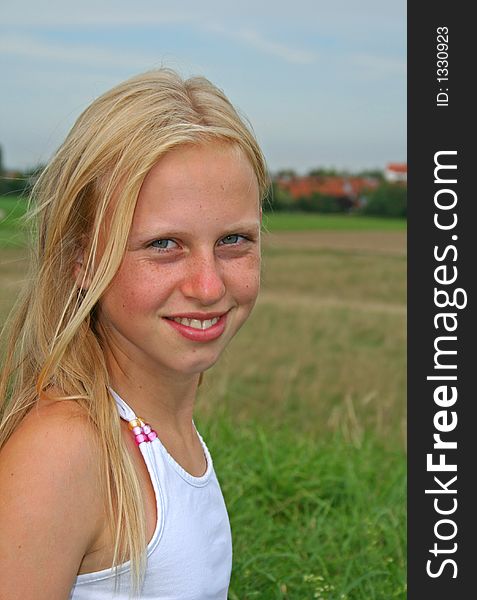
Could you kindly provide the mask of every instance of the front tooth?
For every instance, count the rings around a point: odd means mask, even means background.
[[[174,318],[174,322],[175,320],[177,323],[189,326],[190,324],[190,319],[184,318]]]
[[[181,324],[191,327],[204,330],[214,325],[219,321],[219,317],[215,317],[215,318],[208,320],[201,321],[196,319],[180,318],[174,318],[173,320]]]
[[[203,324],[202,328],[205,329],[206,329],[214,325],[219,321],[219,317],[212,318],[214,319],[204,321]]]

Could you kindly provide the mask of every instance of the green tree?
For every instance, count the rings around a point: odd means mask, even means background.
[[[390,217],[395,217],[405,218],[407,215],[407,187],[400,184],[384,182],[374,190],[368,193],[361,210],[362,214]]]
[[[341,170],[333,167],[328,168],[324,167],[319,167],[311,169],[308,173],[308,176],[313,177],[348,177],[353,175],[349,171],[345,169]]]
[[[378,169],[368,169],[360,171],[356,174],[357,177],[368,178],[372,178],[377,180],[381,182],[384,182],[384,174],[382,170]]]
[[[288,191],[284,189],[275,182],[271,182],[273,184],[269,187],[263,206],[264,211],[271,211],[275,212],[280,211],[284,211],[291,212],[297,209],[296,202]]]
[[[278,178],[293,178],[297,177],[297,174],[295,170],[290,168],[286,168],[280,170],[275,173],[275,177]]]

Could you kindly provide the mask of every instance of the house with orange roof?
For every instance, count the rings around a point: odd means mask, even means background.
[[[336,199],[342,204],[350,208],[360,206],[362,198],[366,192],[376,188],[379,182],[374,178],[351,176],[333,176],[309,175],[311,176],[277,178],[276,182],[279,187],[289,193],[293,199],[297,199],[301,197],[305,197],[309,198],[315,194]]]
[[[384,174],[387,182],[394,183],[407,183],[407,163],[389,163],[386,167]]]

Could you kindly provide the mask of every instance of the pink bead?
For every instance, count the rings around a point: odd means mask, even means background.
[[[157,438],[157,434],[153,429],[147,436],[149,441],[151,442],[155,439]]]
[[[143,433],[143,429],[142,427],[138,426],[137,426],[133,428],[132,431],[135,436],[140,434]],[[144,432],[144,433],[148,433],[146,432]]]
[[[145,424],[142,429],[143,429],[143,433],[147,435],[148,434],[152,431],[152,429],[149,424]]]
[[[135,436],[135,440],[137,445],[145,441],[147,441],[147,436],[141,433],[141,434]]]

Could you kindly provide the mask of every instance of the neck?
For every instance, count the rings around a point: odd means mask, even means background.
[[[110,371],[111,386],[132,409],[138,415],[154,429],[172,432],[185,440],[194,435],[194,428],[192,423],[193,413],[199,378],[199,374],[186,376],[175,373],[163,374],[159,376],[155,373],[148,377],[146,373],[123,372],[125,371],[112,367]]]
[[[111,335],[103,335],[105,350],[105,359],[110,378],[110,385],[124,400],[131,407],[134,412],[158,432],[168,433],[186,442],[194,438],[195,432],[192,420],[200,373],[186,373],[170,369],[160,365],[146,355],[137,352],[135,348],[119,342]]]

